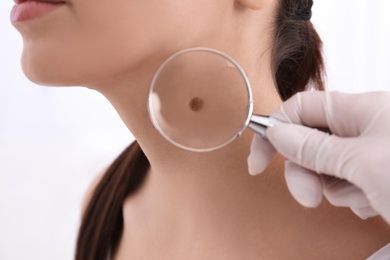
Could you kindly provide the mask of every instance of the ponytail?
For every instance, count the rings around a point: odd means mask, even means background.
[[[272,65],[274,78],[279,94],[284,101],[298,92],[313,88],[317,90],[324,90],[324,66],[322,54],[322,42],[311,21],[296,14],[303,12],[300,10],[311,10],[312,1],[308,0],[279,0],[276,12],[274,42],[274,46],[272,50]]]
[[[137,142],[134,142],[113,162],[96,188],[88,205],[85,211],[79,231],[76,247],[76,253],[75,260],[107,260],[110,252],[114,252],[119,243],[121,237],[123,226],[123,219],[122,208],[125,198],[136,191],[140,186],[145,177],[150,164]]]

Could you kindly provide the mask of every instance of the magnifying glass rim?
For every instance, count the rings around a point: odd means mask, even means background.
[[[197,152],[208,152],[216,150],[221,148],[227,145],[233,141],[238,137],[241,136],[248,126],[253,112],[253,97],[250,83],[248,78],[246,74],[240,65],[232,58],[226,54],[220,51],[211,48],[201,47],[197,47],[191,48],[184,49],[175,53],[162,63],[154,75],[150,85],[150,88],[148,96],[148,110],[149,116],[154,126],[163,137],[168,141],[178,147],[188,151]],[[209,52],[220,56],[226,59],[236,67],[244,80],[247,91],[248,97],[247,117],[241,129],[229,139],[222,143],[216,146],[208,148],[195,148],[183,145],[175,141],[164,132],[160,126],[154,114],[153,105],[153,101],[151,97],[154,91],[156,81],[166,64],[170,62],[178,56],[190,52],[197,52],[195,51],[204,52]]]

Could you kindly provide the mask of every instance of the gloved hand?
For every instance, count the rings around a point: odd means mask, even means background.
[[[295,124],[279,123],[267,130],[267,137],[274,147],[286,158],[285,177],[290,192],[299,203],[307,207],[315,207],[319,205],[324,195],[332,205],[344,207],[350,207],[355,214],[364,219],[380,214],[390,225],[390,93],[384,92],[375,92],[360,94],[345,94],[337,92],[306,92],[297,94],[272,113],[272,117]],[[258,162],[255,158],[265,141],[257,137],[253,139],[251,154],[248,159],[249,167],[251,174],[264,170],[264,164]],[[320,129],[329,129],[332,135],[325,132],[307,127],[312,127]]]

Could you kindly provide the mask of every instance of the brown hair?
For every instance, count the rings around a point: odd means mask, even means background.
[[[324,90],[324,67],[322,53],[322,42],[312,23],[297,15],[301,10],[312,6],[312,0],[280,0],[277,8],[277,12],[275,22],[274,47],[272,50],[272,64],[274,80],[282,100],[286,100],[293,95],[298,92],[306,90],[311,87],[318,90]]]
[[[128,195],[136,191],[141,185],[149,166],[149,162],[136,141],[127,148],[122,153],[111,165],[94,191],[84,214],[79,231],[75,259],[80,260],[106,260],[110,251],[114,251],[119,242],[121,236],[123,225],[122,206],[123,202]]]
[[[134,142],[113,162],[94,191],[84,214],[79,231],[76,248],[75,260],[106,260],[110,252],[115,252],[121,237],[123,225],[122,205],[126,197],[135,192],[142,183],[149,167],[149,162],[136,141]],[[321,53],[322,43],[311,22],[297,16],[297,10],[304,9],[312,2],[308,0],[279,0],[274,27],[274,46],[272,50],[272,55],[274,78],[282,100],[286,100],[294,94],[310,87],[320,90],[324,89],[323,76],[323,61]]]

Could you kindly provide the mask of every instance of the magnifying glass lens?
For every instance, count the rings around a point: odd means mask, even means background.
[[[149,99],[149,111],[152,121],[157,129],[167,140],[184,149],[195,151],[209,151],[220,148],[235,139],[246,128],[252,104],[250,91],[247,80],[236,63],[220,53],[204,49],[192,49],[177,53],[166,61],[158,70],[152,82]]]

